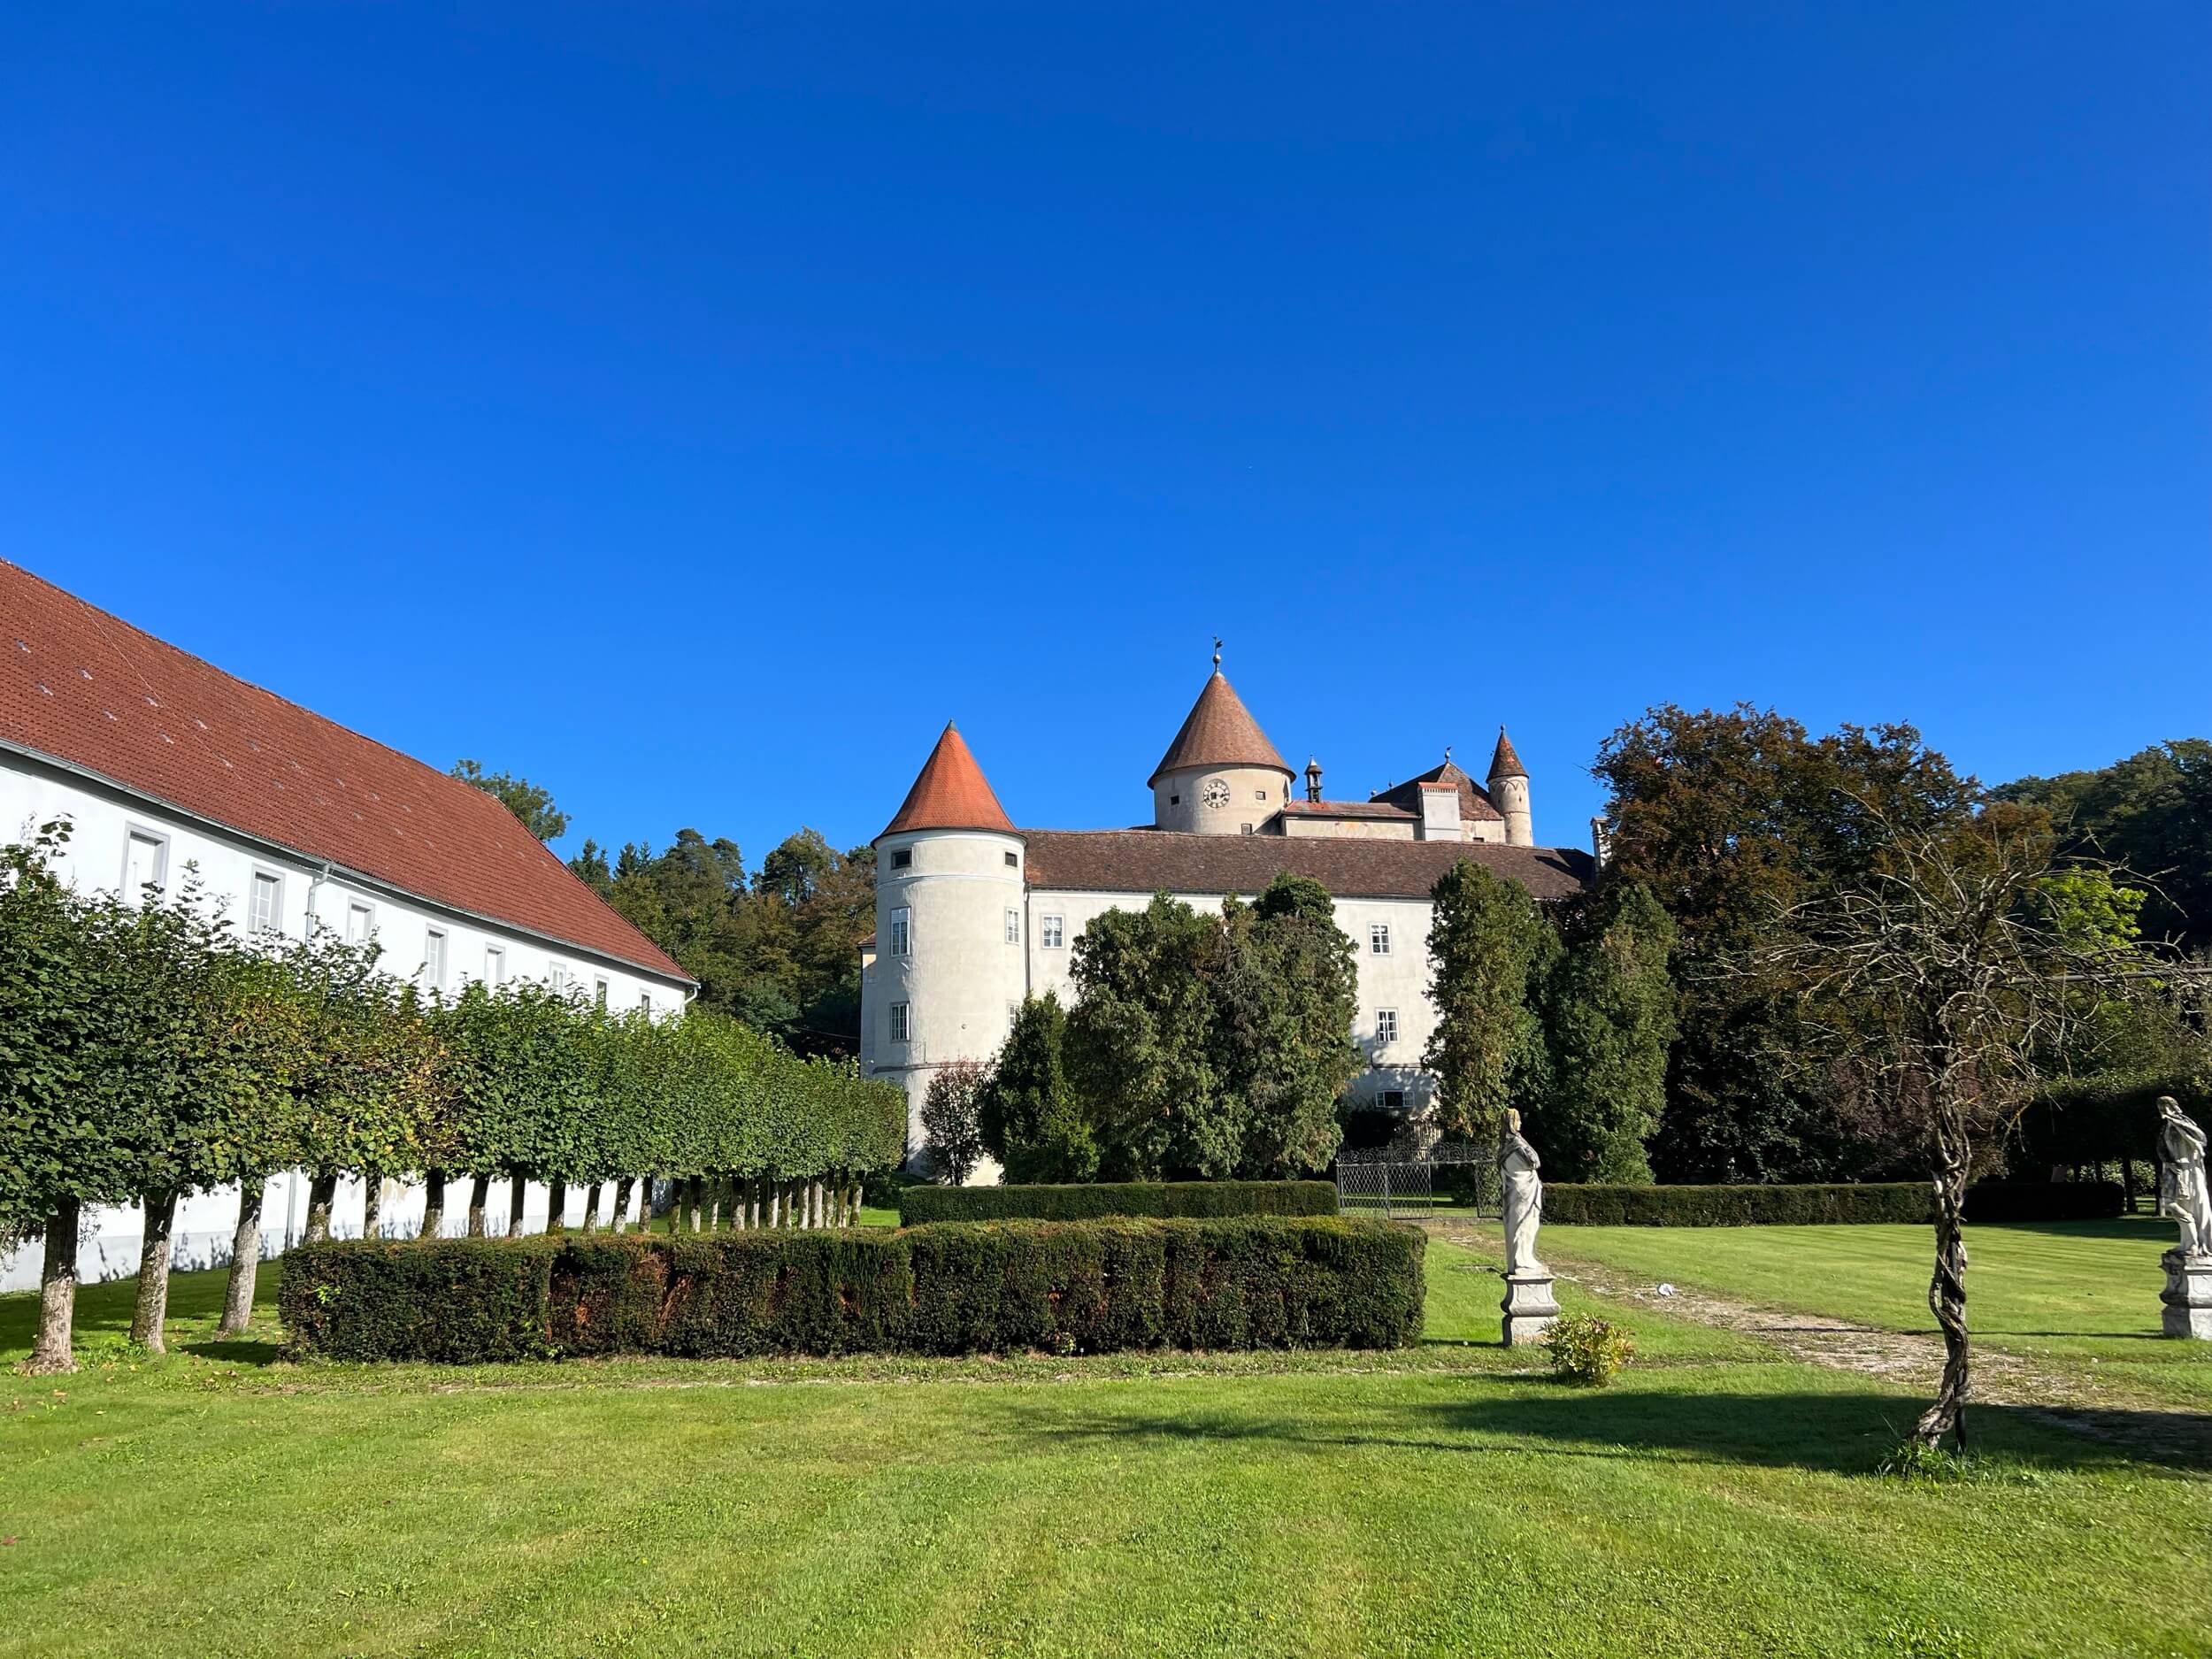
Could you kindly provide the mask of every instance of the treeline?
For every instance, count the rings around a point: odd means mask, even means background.
[[[376,1231],[382,1180],[422,1175],[430,1195],[424,1232],[442,1228],[449,1180],[469,1181],[467,1231],[481,1234],[494,1182],[513,1183],[507,1229],[518,1225],[524,1183],[548,1182],[557,1221],[569,1183],[590,1186],[585,1226],[595,1226],[601,1183],[615,1182],[613,1216],[626,1217],[634,1182],[655,1176],[690,1181],[742,1184],[729,1215],[779,1225],[851,1219],[861,1175],[895,1165],[902,1151],[904,1102],[896,1087],[863,1079],[849,1064],[796,1057],[772,1037],[710,1012],[658,1023],[636,1011],[615,1015],[528,983],[429,999],[378,970],[373,948],[349,947],[326,933],[311,941],[241,941],[188,879],[176,898],[78,892],[57,879],[50,862],[67,827],[53,824],[0,856],[0,1234],[47,1239],[36,1368],[67,1368],[80,1223],[89,1206],[141,1202],[147,1217],[133,1339],[157,1351],[163,1340],[171,1227],[181,1196],[237,1183],[242,1194],[221,1330],[241,1332],[250,1316],[263,1190],[271,1176],[292,1167],[311,1171],[309,1237],[327,1236],[333,1195],[343,1174],[365,1179],[365,1233]]]
[[[1251,905],[1232,898],[1214,915],[1160,895],[1144,910],[1104,912],[1074,941],[1072,1009],[1050,995],[1025,1002],[995,1060],[940,1068],[922,1114],[933,1161],[955,1179],[987,1151],[1015,1182],[1287,1178],[1322,1171],[1336,1156],[1346,1130],[1345,1089],[1369,1061],[1351,1035],[1357,1003],[1356,949],[1336,925],[1330,895],[1310,879],[1281,876]],[[1563,1179],[1649,1179],[1642,1142],[1659,1114],[1674,1008],[1667,966],[1672,925],[1651,895],[1632,883],[1609,883],[1578,902],[1540,906],[1521,886],[1463,860],[1436,885],[1430,950],[1439,1026],[1420,1063],[1437,1075],[1440,1125],[1461,1135],[1494,1135],[1505,1106],[1521,1107]]]

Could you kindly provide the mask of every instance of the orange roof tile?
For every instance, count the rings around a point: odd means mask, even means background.
[[[1502,725],[1487,775],[1492,781],[1502,777],[1527,777],[1525,771]]]
[[[1290,771],[1217,667],[1206,683],[1179,732],[1148,782],[1148,788],[1166,772],[1195,766],[1248,765],[1268,767],[1290,774]]]
[[[1013,826],[955,725],[949,722],[896,814],[880,834],[887,835],[917,830],[964,828],[1014,833]]]
[[[217,668],[101,611],[9,562],[0,563],[0,743],[49,757],[196,817],[429,901],[689,983],[684,971],[580,880],[494,796]]]

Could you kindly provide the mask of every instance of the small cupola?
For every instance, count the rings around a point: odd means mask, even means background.
[[[1309,803],[1318,803],[1323,800],[1323,789],[1322,785],[1323,772],[1317,758],[1310,757],[1304,772],[1306,783],[1306,798]]]

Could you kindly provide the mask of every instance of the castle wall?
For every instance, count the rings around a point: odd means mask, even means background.
[[[1254,833],[1290,800],[1290,774],[1268,767],[1224,766],[1183,769],[1161,775],[1154,786],[1156,828],[1189,833],[1227,834],[1241,833],[1248,825]],[[1218,807],[1207,805],[1203,797],[1208,785],[1217,780],[1226,786],[1228,799]]]

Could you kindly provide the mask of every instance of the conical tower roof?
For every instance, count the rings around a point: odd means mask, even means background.
[[[1487,775],[1490,780],[1494,780],[1503,777],[1528,777],[1525,770],[1502,725]]]
[[[949,722],[898,810],[881,835],[926,829],[977,829],[1014,833],[1014,828],[956,726]]]
[[[1147,783],[1149,787],[1165,772],[1198,766],[1245,765],[1269,767],[1291,776],[1291,772],[1217,667],[1209,679],[1179,732]]]

